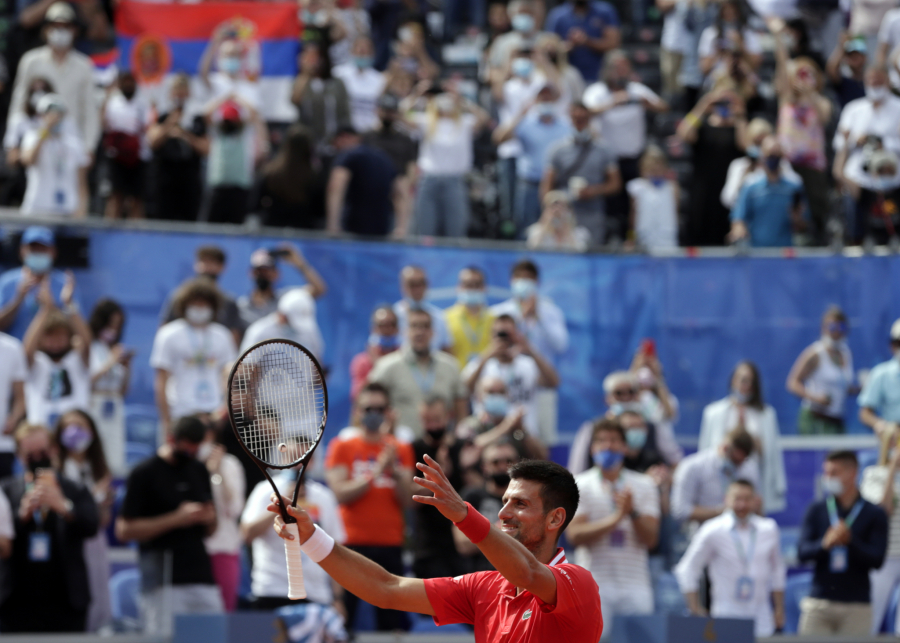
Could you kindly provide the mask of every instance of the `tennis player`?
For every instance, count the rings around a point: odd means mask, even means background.
[[[555,640],[570,643],[598,643],[603,629],[599,590],[589,571],[567,562],[563,549],[556,546],[560,535],[574,516],[580,496],[572,474],[562,466],[548,461],[521,461],[510,468],[511,481],[503,498],[499,530],[457,494],[437,462],[427,454],[417,466],[424,476],[413,481],[434,495],[414,495],[414,501],[435,506],[475,544],[498,571],[479,572],[456,577],[423,580],[392,575],[372,561],[340,545],[317,526],[303,509],[290,507],[289,499],[280,499],[298,524],[301,549],[349,592],[378,607],[432,615],[436,624],[465,623],[474,625],[476,643],[516,642],[541,643]],[[275,531],[283,538],[290,538],[279,515],[275,519]],[[269,510],[279,514],[277,504],[271,504]]]

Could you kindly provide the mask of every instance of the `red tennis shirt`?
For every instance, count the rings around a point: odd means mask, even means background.
[[[547,604],[527,590],[516,596],[517,588],[496,571],[479,572],[452,578],[429,579],[424,581],[427,595],[435,612],[434,621],[438,626],[454,623],[466,623],[474,625],[476,643],[545,643],[555,641],[570,643],[598,643],[603,627],[599,589],[590,572],[582,567],[567,563],[563,549],[559,548],[555,557],[548,566],[557,579],[557,601],[555,605]]]

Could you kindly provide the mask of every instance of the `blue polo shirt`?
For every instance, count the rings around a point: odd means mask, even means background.
[[[26,294],[10,327],[4,331],[18,339],[23,339],[29,325],[38,312],[39,306],[36,296],[37,292],[37,287]],[[7,271],[0,275],[0,307],[4,307],[14,299],[21,278],[22,268],[16,268]],[[50,289],[57,306],[61,306],[60,295],[65,283],[65,273],[59,270],[52,270],[48,275],[50,282]],[[77,289],[73,302],[78,303]]]
[[[551,10],[546,20],[545,30],[556,33],[565,41],[571,29],[580,28],[592,39],[601,38],[608,27],[619,28],[620,22],[615,9],[611,4],[603,1],[594,1],[589,4],[584,15],[576,13],[574,5],[568,1]],[[584,45],[573,48],[568,54],[568,62],[580,71],[587,84],[598,80],[603,61],[604,55]]]
[[[787,247],[792,245],[791,212],[797,199],[805,201],[802,184],[781,177],[776,181],[772,182],[764,175],[756,179],[749,181],[740,191],[737,202],[731,213],[731,221],[744,221],[750,233],[750,239],[752,247]]]
[[[874,367],[871,371],[857,401],[859,406],[873,409],[883,419],[890,422],[900,422],[900,361],[896,359],[891,359]]]
[[[572,135],[574,131],[568,119],[556,115],[550,122],[542,122],[536,114],[530,114],[515,128],[515,135],[522,145],[523,151],[517,162],[517,173],[521,178],[531,181],[539,181],[548,163],[549,151],[559,143]]]

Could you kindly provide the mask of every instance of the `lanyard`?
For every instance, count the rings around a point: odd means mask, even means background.
[[[826,500],[826,503],[829,515],[829,519],[832,526],[836,525],[839,519],[837,511],[836,502],[833,496],[829,495]],[[854,505],[850,512],[844,521],[848,529],[851,527],[863,507],[863,500],[861,497]]]
[[[481,344],[481,339],[484,333],[485,327],[483,323],[485,314],[483,309],[478,317],[478,322],[474,328],[469,322],[467,310],[463,312],[460,318],[461,322],[461,327],[470,345],[470,350],[472,354],[477,353]]]
[[[742,561],[745,571],[749,571],[754,554],[756,542],[756,528],[752,525],[749,527],[750,531],[748,547],[745,553],[742,540],[738,534],[736,520],[735,518],[735,525],[731,530],[731,534],[734,541],[738,556]]]
[[[431,392],[435,385],[436,371],[433,361],[432,362],[427,370],[424,374],[417,362],[412,365],[411,372],[415,380],[418,387],[423,394]]]
[[[205,370],[207,366],[208,347],[209,339],[208,328],[198,329],[189,325],[189,332],[190,342],[193,352],[190,361],[194,366]]]

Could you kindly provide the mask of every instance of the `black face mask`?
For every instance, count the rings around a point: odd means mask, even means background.
[[[440,442],[443,438],[446,433],[446,427],[440,427],[442,428],[427,429],[426,431],[428,435],[429,435],[433,442]]]
[[[241,122],[229,121],[222,121],[219,127],[222,134],[228,135],[232,135],[241,132],[243,128],[243,124]]]
[[[121,92],[126,99],[130,101],[134,96],[136,92],[136,88],[129,88],[125,89],[121,89]]]
[[[59,351],[49,351],[45,350],[43,351],[52,361],[57,362],[62,359],[70,352],[71,348],[67,348]]]
[[[511,478],[508,472],[499,472],[493,474],[490,476],[495,485],[499,487],[504,488],[510,484]]]
[[[208,279],[214,282],[217,282],[219,275],[214,273],[200,273],[199,277]]]
[[[361,421],[363,427],[372,432],[379,430],[384,421],[384,413],[371,411],[363,414]]]
[[[48,453],[43,452],[38,454],[34,454],[29,457],[27,463],[28,468],[33,475],[37,475],[37,472],[42,469],[52,469],[52,462]]]
[[[185,466],[195,459],[197,459],[192,456],[182,451],[174,450],[173,453],[173,458],[175,466],[180,468]]]
[[[271,286],[271,280],[267,276],[263,275],[258,275],[255,279],[255,283],[258,290],[264,291],[268,290]]]
[[[382,129],[386,131],[391,129],[394,123],[394,118],[383,118],[381,119]]]

